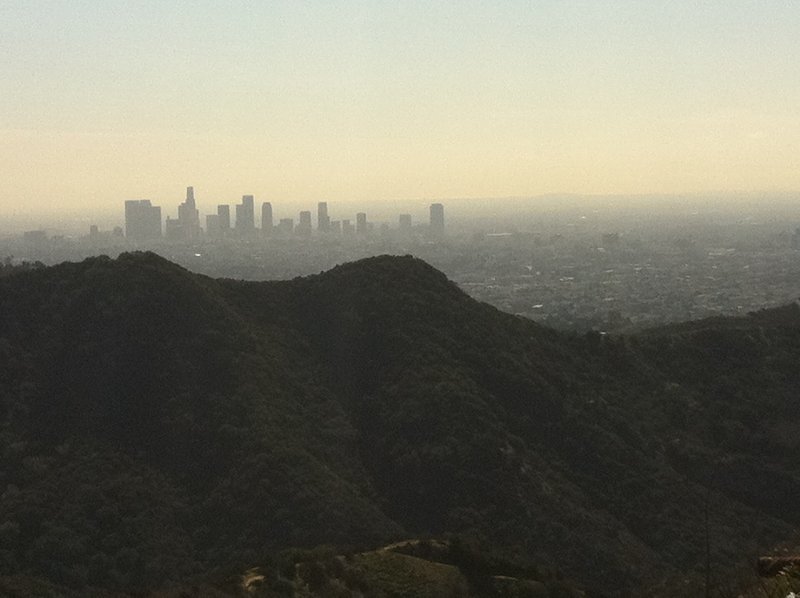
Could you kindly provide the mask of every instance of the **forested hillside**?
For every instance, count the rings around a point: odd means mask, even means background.
[[[797,397],[800,383],[800,309],[794,305],[741,318],[697,322],[624,337],[561,334],[473,301],[432,267],[411,257],[380,257],[344,265],[316,276],[282,282],[215,281],[192,273],[147,252],[6,274],[0,280],[0,575],[22,575],[75,590],[89,586],[130,591],[219,578],[270,559],[284,549],[322,544],[366,548],[409,537],[465,537],[528,562],[557,567],[591,589],[684,596],[703,584],[707,564],[715,587],[728,587],[757,554],[796,537],[800,475]]]

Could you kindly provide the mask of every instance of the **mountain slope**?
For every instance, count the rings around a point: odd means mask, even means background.
[[[711,538],[713,572],[718,578],[759,550],[791,537],[800,517],[791,507],[800,485],[794,402],[799,385],[800,323],[796,308],[658,330],[627,338],[563,335],[471,300],[436,270],[414,258],[384,256],[341,266],[320,275],[286,282],[254,283],[210,279],[190,273],[152,254],[129,254],[16,274],[0,279],[0,448],[4,452],[0,486],[0,573],[24,573],[74,587],[147,588],[247,565],[278,549],[322,543],[367,545],[408,535],[456,533],[477,538],[542,563],[559,565],[572,577],[599,588],[675,588],[670,583],[704,569],[706,530]]]

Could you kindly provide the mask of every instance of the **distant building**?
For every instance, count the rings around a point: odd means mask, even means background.
[[[407,234],[411,233],[412,227],[412,218],[410,214],[400,214],[398,221],[398,228],[401,234]]]
[[[235,213],[236,217],[235,228],[240,235],[250,235],[255,230],[254,197],[251,195],[244,195],[242,198],[242,203],[235,206]]]
[[[317,221],[318,227],[318,231],[324,233],[329,231],[330,227],[330,218],[328,214],[327,206],[327,202],[318,202],[318,217]]]
[[[174,240],[179,239],[183,239],[184,235],[182,227],[178,219],[167,217],[165,224],[164,234],[166,238]]]
[[[343,219],[341,223],[341,231],[343,235],[351,235],[355,233],[355,228],[352,223],[349,219]]]
[[[186,238],[197,238],[200,234],[200,224],[199,211],[196,206],[193,187],[189,186],[186,191],[186,198],[184,202],[179,205],[179,214],[178,218],[184,231]]]
[[[280,220],[278,226],[278,230],[282,235],[287,236],[291,235],[294,230],[294,220],[291,218],[284,218]]]
[[[261,212],[261,226],[263,234],[270,235],[273,231],[273,215],[272,206],[270,202],[263,202]]]
[[[312,231],[311,211],[301,211],[299,215],[299,220],[296,231],[298,235],[306,236],[310,235]]]
[[[125,233],[127,238],[138,241],[146,241],[160,238],[162,236],[161,215],[161,208],[157,206],[152,206],[150,200],[127,200],[125,203]]]
[[[166,223],[166,237],[173,239],[190,239],[199,237],[201,232],[200,225],[199,211],[196,206],[193,187],[189,186],[186,190],[186,200],[178,206],[178,216],[177,220],[168,217]]]
[[[217,214],[219,218],[219,229],[223,235],[227,233],[231,228],[230,206],[226,204],[222,204],[217,206]]]
[[[341,221],[335,220],[337,221],[331,221],[330,224],[330,233],[337,235],[341,234],[342,230],[342,225]]]
[[[357,213],[356,218],[356,234],[365,234],[368,232],[367,217],[366,213],[360,212],[362,213]]]
[[[444,216],[444,206],[440,203],[434,203],[430,205],[430,221],[429,230],[432,237],[436,238],[440,238],[444,236],[445,227]]]
[[[222,231],[220,225],[220,218],[219,214],[210,214],[206,216],[206,234],[211,237],[218,237],[222,236]]]
[[[98,225],[94,224],[92,224],[91,226],[90,224],[89,237],[92,239],[97,239],[99,236],[99,229]]]

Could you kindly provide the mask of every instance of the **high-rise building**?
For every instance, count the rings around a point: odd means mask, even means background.
[[[365,234],[368,232],[367,217],[366,213],[361,212],[356,214],[356,234]]]
[[[183,204],[179,205],[179,220],[185,230],[188,237],[195,237],[200,235],[200,225],[199,212],[196,206],[193,187],[189,186],[186,191],[186,198]]]
[[[263,234],[267,235],[272,234],[273,230],[273,216],[272,207],[270,202],[263,202],[261,212],[261,226]]]
[[[200,234],[200,221],[199,212],[196,206],[193,187],[189,186],[186,190],[186,200],[178,206],[178,216],[177,221],[168,217],[166,223],[166,236],[170,238],[183,239],[197,238]]]
[[[184,231],[181,225],[179,220],[167,217],[165,223],[164,234],[165,238],[173,240],[180,239],[184,239]]]
[[[222,204],[217,206],[217,214],[219,217],[219,228],[222,234],[226,234],[231,228],[230,206],[226,204]]]
[[[219,214],[210,214],[206,216],[206,234],[211,237],[218,237],[222,235],[222,231],[220,227],[220,218]]]
[[[430,205],[430,223],[429,230],[432,236],[438,238],[444,236],[445,225],[444,222],[444,206],[440,203],[434,203]]]
[[[318,217],[317,221],[318,225],[318,232],[328,232],[330,228],[330,218],[328,214],[327,206],[327,202],[318,202]]]
[[[132,240],[141,241],[156,239],[160,238],[162,234],[161,219],[161,208],[157,206],[152,206],[150,200],[127,200],[125,203],[125,230],[126,237]]]
[[[186,192],[186,197],[185,202],[193,207],[195,207],[195,200],[193,186],[188,186]]]
[[[341,230],[343,235],[349,235],[354,234],[355,230],[353,225],[349,219],[343,219],[341,223]]]
[[[296,232],[300,235],[306,236],[310,235],[312,231],[311,211],[301,211],[299,214],[299,220]]]
[[[236,217],[235,228],[238,233],[242,235],[247,235],[252,233],[255,229],[254,198],[252,195],[244,195],[242,198],[242,203],[235,206],[235,211]]]

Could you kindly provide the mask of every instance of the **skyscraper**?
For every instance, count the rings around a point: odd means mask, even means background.
[[[186,190],[186,200],[178,206],[178,216],[177,220],[167,218],[166,228],[168,237],[187,239],[199,237],[200,233],[200,223],[199,212],[196,207],[193,187],[189,186]]]
[[[442,203],[434,203],[430,205],[430,223],[429,230],[432,237],[439,238],[443,237],[445,228],[444,219],[444,208]]]
[[[255,229],[254,203],[254,199],[253,195],[244,195],[242,198],[242,203],[235,206],[236,221],[235,228],[240,235],[247,235],[252,233]]]
[[[318,202],[318,232],[328,232],[330,228],[330,220],[327,209],[327,202]]]
[[[161,221],[161,208],[156,206],[152,206],[150,200],[127,200],[125,203],[125,223],[126,237],[130,239],[140,241],[156,239],[160,238],[162,234]]]
[[[268,235],[272,234],[273,230],[273,216],[272,207],[270,202],[263,202],[261,212],[261,226],[263,234]]]
[[[206,234],[210,237],[217,237],[221,236],[222,232],[220,228],[220,218],[218,214],[210,214],[206,216]]]
[[[217,213],[219,217],[219,228],[222,234],[226,234],[231,229],[230,206],[226,204],[221,204],[217,206]]]
[[[312,230],[311,211],[301,211],[299,214],[299,221],[297,227],[297,234],[307,236],[311,234]]]
[[[186,198],[183,204],[179,205],[179,219],[184,226],[190,229],[192,234],[196,234],[199,233],[199,212],[196,206],[193,187],[189,186],[186,191]]]

